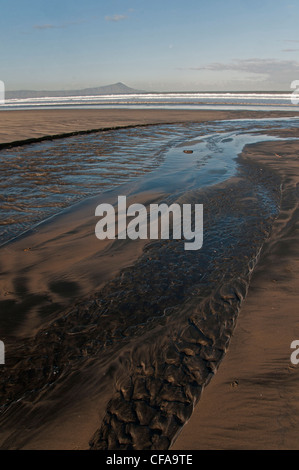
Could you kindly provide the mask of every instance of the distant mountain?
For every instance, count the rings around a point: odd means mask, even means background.
[[[79,90],[69,90],[49,91],[45,90],[41,91],[28,90],[8,91],[5,94],[6,99],[22,99],[31,98],[54,97],[77,96],[104,95],[109,94],[127,94],[144,93],[144,91],[131,88],[120,82],[105,86],[91,88],[87,88]]]

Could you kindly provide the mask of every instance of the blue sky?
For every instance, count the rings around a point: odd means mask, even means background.
[[[83,0],[1,0],[0,25],[0,80],[4,81],[7,90],[24,89],[71,89],[105,85],[121,81],[129,86],[150,91],[243,90],[289,90],[291,81],[299,79],[299,31],[298,24],[299,0],[168,0]]]

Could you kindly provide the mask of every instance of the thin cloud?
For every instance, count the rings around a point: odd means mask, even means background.
[[[190,67],[189,70],[208,71],[220,71],[218,72],[229,71],[244,72],[252,74],[261,75],[265,77],[265,79],[270,77],[274,79],[284,80],[291,75],[298,75],[299,71],[299,62],[291,60],[262,59],[261,59],[255,58],[251,59],[237,59],[229,63],[224,63],[216,62],[197,67]]]
[[[106,16],[105,19],[107,22],[118,22],[124,20],[128,18],[128,17],[129,16],[125,15],[116,14],[111,16]]]
[[[81,24],[86,22],[86,20],[82,19],[84,20],[73,21],[67,22],[59,25],[51,24],[37,24],[33,26],[33,29],[38,30],[42,30],[57,29],[66,28],[70,26]]]
[[[34,24],[33,29],[40,30],[54,29],[58,28],[62,28],[64,26],[59,26],[52,24],[42,24],[40,25],[35,25]]]
[[[242,71],[259,74],[268,74],[285,70],[299,72],[299,62],[288,60],[264,59],[252,58],[254,59],[236,59],[229,63],[220,63],[216,62],[205,65],[198,67],[190,67],[189,70],[199,70],[222,71],[226,70],[233,71]]]
[[[188,70],[200,71],[225,72],[225,71],[232,72],[242,73],[246,74],[249,80],[253,81],[257,80],[264,83],[268,86],[278,86],[285,86],[297,77],[299,76],[299,62],[292,60],[262,59],[255,58],[250,59],[236,59],[228,63],[215,62],[197,67],[189,67]]]
[[[298,52],[299,51],[298,47],[297,49],[283,49],[280,51],[285,52]]]
[[[286,39],[285,41],[284,39],[284,42],[299,43],[299,40],[290,39]]]

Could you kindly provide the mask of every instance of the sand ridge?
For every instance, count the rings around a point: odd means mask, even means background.
[[[298,307],[299,303],[299,252],[298,245],[299,195],[298,191],[299,177],[299,146],[298,142],[290,142],[262,143],[245,147],[241,158],[247,161],[251,160],[267,166],[280,175],[282,186],[282,197],[280,214],[274,224],[271,236],[264,246],[261,257],[250,284],[249,292],[239,315],[237,325],[227,353],[216,375],[205,392],[189,422],[183,430],[172,448],[173,450],[194,449],[270,449],[274,450],[299,449],[297,434],[299,422],[299,368],[290,362],[291,342],[299,337]],[[286,134],[299,137],[294,130]]]

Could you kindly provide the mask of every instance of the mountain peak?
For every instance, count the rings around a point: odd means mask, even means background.
[[[53,97],[78,96],[98,95],[113,94],[121,94],[125,93],[127,94],[144,93],[144,91],[131,88],[121,82],[119,82],[109,85],[89,88],[74,90],[65,90],[49,91],[45,90],[41,91],[30,90],[6,91],[6,99],[21,99],[30,98]]]

